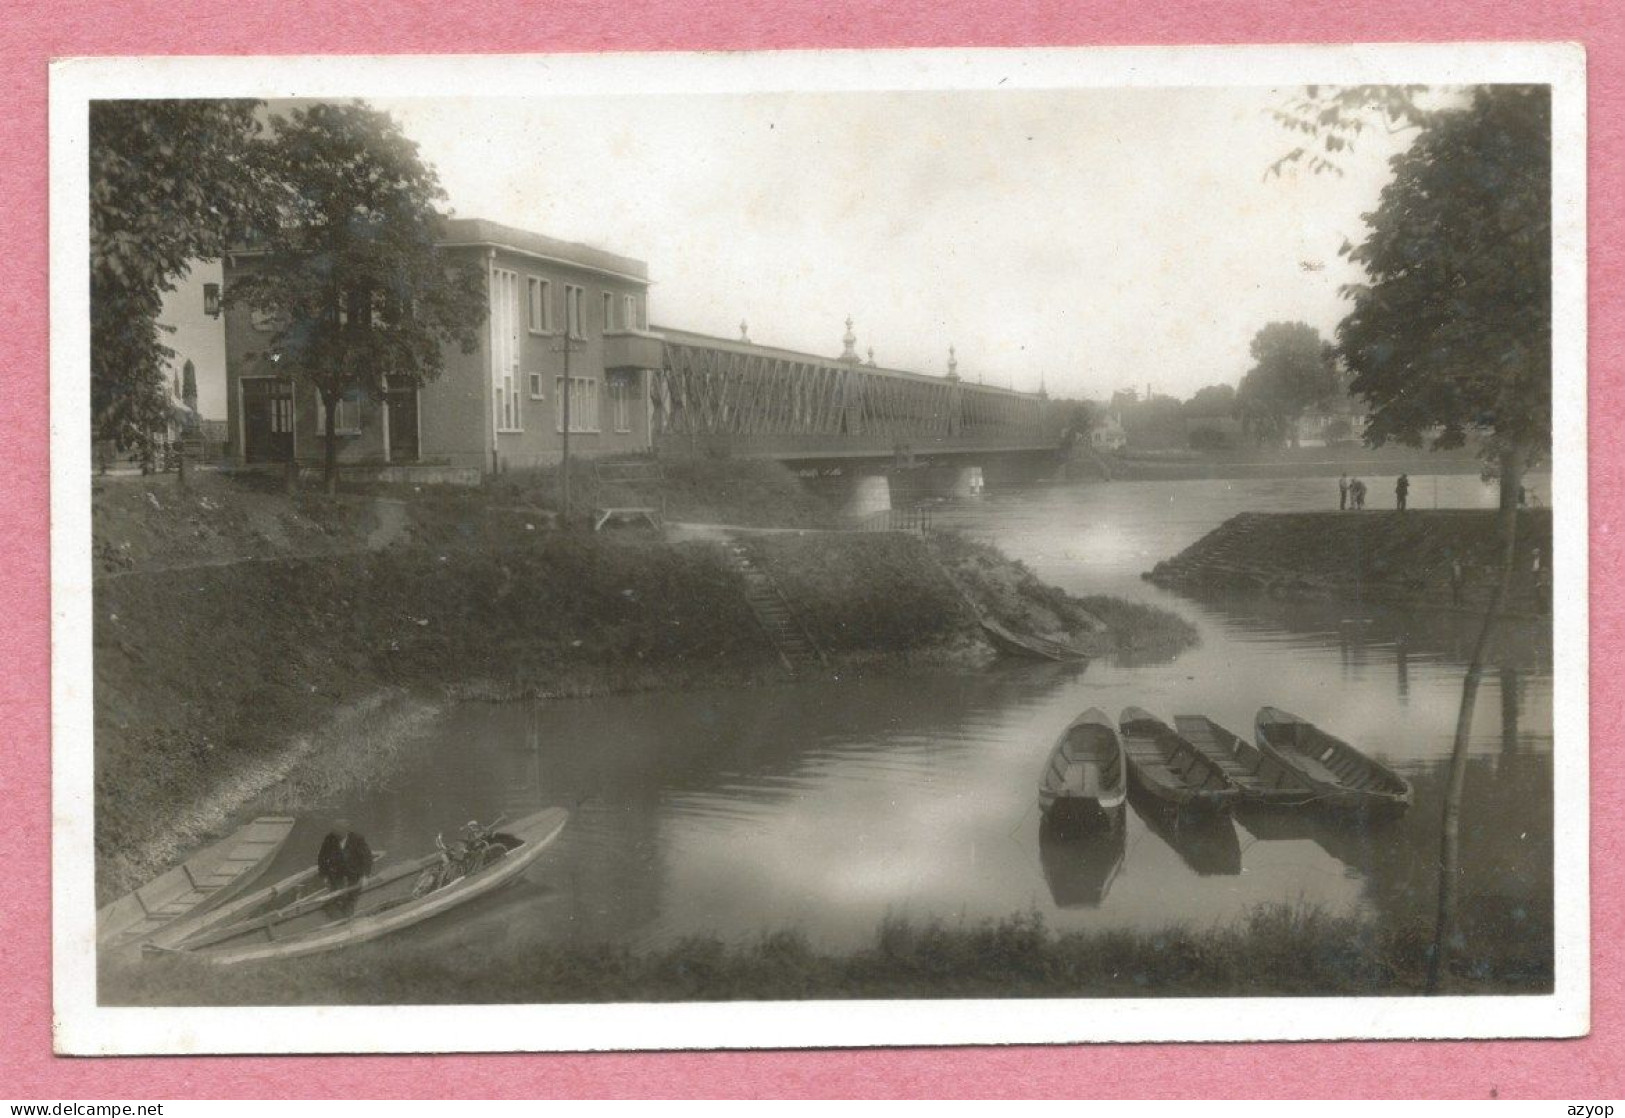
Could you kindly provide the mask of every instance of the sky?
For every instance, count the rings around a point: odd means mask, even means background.
[[[1297,140],[1269,116],[1296,88],[814,93],[380,100],[439,172],[451,210],[613,250],[649,263],[651,322],[735,338],[747,320],[752,341],[836,356],[850,314],[861,354],[872,348],[879,365],[941,374],[953,344],[963,378],[1053,394],[1102,398],[1130,386],[1186,397],[1206,384],[1236,381],[1250,366],[1247,343],[1269,321],[1302,319],[1329,337],[1348,306],[1336,292],[1359,273],[1337,254],[1345,239],[1357,241],[1390,173],[1386,161],[1412,138],[1369,132],[1344,164],[1344,174],[1265,173]],[[200,403],[205,415],[223,412],[223,390],[205,382]],[[169,341],[209,351],[206,326]],[[178,294],[188,310],[201,295]]]

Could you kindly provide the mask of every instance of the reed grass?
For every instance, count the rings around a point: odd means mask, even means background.
[[[1183,922],[1149,930],[1053,931],[1036,911],[976,923],[888,918],[879,924],[869,944],[849,952],[820,950],[798,931],[780,930],[736,941],[701,935],[643,952],[621,944],[520,941],[518,932],[459,943],[452,949],[402,940],[365,945],[327,956],[218,969],[184,957],[102,968],[102,1004],[272,1005],[627,1002],[908,998],[988,998],[1377,995],[1418,995],[1424,990],[1430,936],[1420,923],[1379,924],[1309,904],[1259,905],[1234,921],[1205,926]],[[1464,930],[1465,945],[1454,965],[1460,993],[1540,993],[1552,988],[1552,941],[1509,936],[1492,921]]]

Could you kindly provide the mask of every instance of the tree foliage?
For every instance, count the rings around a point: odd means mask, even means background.
[[[1477,692],[1498,617],[1514,586],[1518,526],[1517,496],[1524,469],[1549,451],[1551,436],[1551,231],[1550,87],[1490,86],[1473,89],[1464,105],[1415,115],[1422,131],[1411,148],[1390,161],[1394,174],[1376,211],[1364,217],[1370,233],[1362,244],[1344,251],[1366,270],[1369,282],[1344,289],[1355,306],[1338,328],[1338,347],[1353,376],[1351,388],[1371,405],[1365,440],[1375,446],[1389,441],[1445,447],[1460,445],[1471,430],[1485,435],[1484,450],[1500,480],[1501,568],[1465,673],[1442,811],[1437,912],[1429,979],[1430,993],[1443,989],[1450,973],[1461,875],[1460,822]],[[1331,115],[1305,118],[1308,134],[1325,137],[1328,129],[1380,107],[1382,97],[1361,86],[1336,100],[1308,91]],[[1396,95],[1415,108],[1414,90]]]
[[[389,115],[358,102],[300,108],[275,121],[270,160],[281,188],[277,217],[260,246],[265,255],[227,294],[229,300],[248,305],[280,324],[271,341],[271,354],[280,369],[317,389],[330,433],[339,399],[356,391],[381,400],[387,386],[422,385],[443,372],[443,345],[452,344],[473,353],[485,314],[484,282],[477,264],[453,265],[435,244],[442,216],[436,205],[446,198],[435,173]],[[326,439],[326,477],[330,489],[336,477],[336,438]]]
[[[1103,418],[1097,405],[1085,400],[1068,400],[1056,402],[1064,409],[1064,417],[1062,435],[1062,449],[1069,449],[1078,443],[1088,444],[1090,433],[1101,423]]]
[[[1365,438],[1372,446],[1391,441],[1444,448],[1461,445],[1470,431],[1486,435],[1486,452],[1497,461],[1513,453],[1520,469],[1547,452],[1551,420],[1551,223],[1550,100],[1548,87],[1495,86],[1478,88],[1466,107],[1436,113],[1410,150],[1392,159],[1394,174],[1375,212],[1365,215],[1367,238],[1347,253],[1367,274],[1369,282],[1344,288],[1354,306],[1338,329],[1339,350],[1354,374],[1352,387],[1372,408]]]
[[[165,366],[174,353],[163,344],[158,320],[163,296],[186,274],[192,260],[218,256],[265,218],[267,200],[255,100],[93,101],[89,111],[91,406],[94,436],[113,440],[121,449],[136,446],[146,449],[171,417]]]
[[[1338,388],[1333,351],[1316,329],[1302,322],[1270,322],[1256,334],[1249,348],[1255,366],[1243,376],[1236,394],[1236,412],[1248,434],[1260,444],[1296,441],[1296,423],[1306,409],[1324,401]]]
[[[1391,133],[1424,126],[1430,115],[1418,100],[1428,87],[1416,85],[1364,85],[1340,87],[1312,85],[1272,113],[1279,124],[1306,137],[1305,141],[1274,162],[1266,174],[1279,176],[1290,166],[1301,165],[1313,173],[1330,172],[1342,176],[1342,162],[1364,132],[1379,127]]]
[[[1234,416],[1236,400],[1236,387],[1229,384],[1220,383],[1203,387],[1193,394],[1184,404],[1184,410],[1187,417],[1194,418],[1221,418]]]

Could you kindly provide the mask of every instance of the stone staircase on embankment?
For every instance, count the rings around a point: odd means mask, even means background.
[[[1157,564],[1145,577],[1156,585],[1188,593],[1260,592],[1282,597],[1361,597],[1371,600],[1451,606],[1449,575],[1451,559],[1459,558],[1467,571],[1462,606],[1470,609],[1488,598],[1501,562],[1499,524],[1495,510],[1412,510],[1398,511],[1282,513],[1244,513],[1234,516],[1174,557]],[[1527,577],[1534,548],[1539,548],[1547,565],[1551,556],[1550,510],[1521,511],[1516,568]],[[1520,578],[1511,608],[1543,609],[1542,589],[1533,577]]]
[[[784,665],[792,674],[822,666],[826,659],[811,636],[796,618],[774,581],[752,561],[748,551],[736,541],[730,541],[725,548],[729,566],[739,574],[744,582],[746,600]]]

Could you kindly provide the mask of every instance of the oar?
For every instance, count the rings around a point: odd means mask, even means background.
[[[269,928],[273,925],[305,914],[353,892],[361,891],[367,884],[365,880],[336,891],[324,890],[286,905],[281,908],[222,927],[214,929],[183,942],[181,949],[186,950],[211,945],[247,932]],[[374,865],[384,859],[386,852],[380,851],[374,855]]]

